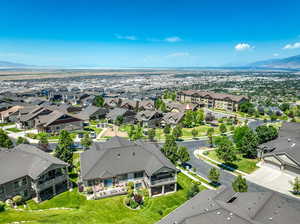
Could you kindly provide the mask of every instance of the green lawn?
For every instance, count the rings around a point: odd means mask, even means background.
[[[22,130],[17,128],[7,128],[9,129],[5,129],[8,131],[18,133],[18,132],[22,132]]]
[[[12,125],[16,123],[12,122],[9,122],[11,123],[0,123],[0,127],[1,127]]]
[[[232,167],[235,169],[239,170],[246,173],[251,173],[257,169],[259,168],[255,165],[258,163],[258,159],[252,159],[244,158],[241,154],[237,154],[238,159],[239,160],[230,165]],[[223,163],[223,161],[218,158],[215,151],[209,151],[208,157],[219,162]]]
[[[135,211],[125,207],[123,203],[125,196],[119,196],[97,200],[86,200],[85,197],[77,193],[76,189],[72,192],[66,192],[59,195],[48,201],[38,204],[32,201],[28,201],[28,207],[33,210],[57,207],[61,207],[74,208],[71,210],[60,210],[36,211],[16,211],[11,209],[1,213],[0,223],[7,223],[19,221],[29,221],[34,224],[40,223],[47,224],[45,223],[75,224],[73,223],[87,224],[94,223],[109,224],[113,223],[118,224],[153,224],[185,202],[187,189],[191,186],[192,181],[187,177],[182,174],[178,175],[179,190],[175,193],[163,196],[152,198],[150,198],[144,208]],[[201,186],[201,190],[206,189]]]

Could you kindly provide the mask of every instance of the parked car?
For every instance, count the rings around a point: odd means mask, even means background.
[[[79,133],[78,135],[78,139],[79,137],[80,139],[84,137],[84,133]]]
[[[97,136],[95,132],[91,132],[90,135],[91,138],[95,139]]]

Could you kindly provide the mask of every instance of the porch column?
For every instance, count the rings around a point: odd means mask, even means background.
[[[178,191],[177,190],[177,183],[175,183],[174,192]]]
[[[56,195],[56,191],[55,184],[52,186],[53,190],[53,195]]]
[[[161,194],[164,194],[165,192],[165,185],[162,185],[162,190]]]

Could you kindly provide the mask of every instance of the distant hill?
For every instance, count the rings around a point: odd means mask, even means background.
[[[248,65],[246,65],[250,67],[267,68],[276,68],[295,69],[300,69],[300,55],[296,55],[298,56],[287,57],[289,58],[274,59],[262,61],[255,62]]]
[[[0,68],[21,68],[30,67],[30,65],[22,64],[23,63],[18,63],[6,61],[0,61]]]

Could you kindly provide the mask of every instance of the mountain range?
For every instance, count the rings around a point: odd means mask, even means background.
[[[300,55],[295,55],[297,56],[287,57],[288,58],[275,59],[260,61],[255,62],[247,65],[247,66],[255,68],[274,68],[279,69],[277,68],[288,69],[300,69]]]
[[[261,61],[259,61],[241,66],[225,65],[227,66],[219,67],[215,67],[213,68],[240,69],[296,69],[296,70],[300,69],[300,55],[290,57],[277,59],[273,59]],[[37,68],[36,66],[19,63],[6,61],[0,61],[0,69],[10,69],[19,68],[17,69],[26,68]],[[203,69],[208,67],[201,67],[202,69]],[[85,66],[88,67],[94,67],[92,66]]]

